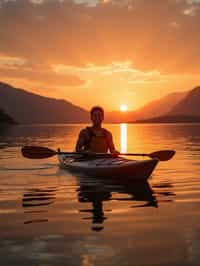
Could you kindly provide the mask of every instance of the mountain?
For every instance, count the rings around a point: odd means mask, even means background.
[[[12,119],[14,118],[12,118],[1,109],[0,110],[0,125],[4,124],[2,125],[9,124],[16,124],[16,122]]]
[[[200,116],[200,86],[199,86],[197,87],[196,87],[192,90],[177,104],[173,107],[169,113],[169,115],[187,115],[196,116]]]
[[[153,101],[145,105],[141,108],[135,111],[135,117],[131,120],[140,119],[147,119],[158,116],[162,116],[170,112],[171,109],[184,98],[187,93],[188,92],[174,92],[176,93],[171,93],[159,99]]]
[[[141,108],[131,112],[125,112],[123,113],[119,111],[111,112],[106,113],[106,117],[105,121],[108,122],[120,123],[121,122],[130,122],[141,119],[148,119],[159,115],[160,116],[167,114],[174,106],[184,98],[187,93],[188,92],[176,92],[174,93],[170,93],[163,97],[153,101],[145,105]]]
[[[16,121],[20,123],[85,123],[89,122],[89,115],[87,111],[65,100],[45,97],[32,93],[26,91],[22,89],[15,88],[6,83],[0,82],[0,107],[10,116]],[[171,116],[179,114],[184,114],[193,116],[196,115],[200,115],[198,112],[198,106],[200,106],[200,86],[189,92],[184,92],[172,93],[145,105],[141,108],[135,111],[121,113],[120,111],[110,112],[106,112],[105,117],[105,122],[117,123],[125,122],[129,122],[153,118],[167,115]]]
[[[173,106],[169,112],[164,115],[155,115],[154,117],[145,119],[146,118],[138,119],[134,122],[139,123],[190,123],[195,122],[199,123],[200,121],[200,86],[198,86],[193,89],[187,93],[185,95],[178,103]]]
[[[16,121],[20,123],[77,123],[88,122],[88,118],[89,116],[87,111],[67,101],[60,99],[56,99],[45,97],[32,93],[26,91],[18,88],[15,88],[5,83],[0,82],[0,105],[3,110]]]

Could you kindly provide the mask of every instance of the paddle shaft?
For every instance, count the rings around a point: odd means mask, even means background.
[[[108,158],[119,155],[126,156],[147,156],[151,158],[156,158],[160,160],[161,161],[166,161],[170,159],[174,156],[175,152],[176,151],[170,150],[166,150],[156,151],[152,153],[146,154],[148,153],[122,153],[118,154],[104,153],[84,152],[61,152],[58,148],[58,151],[53,150],[45,147],[33,146],[26,146],[22,148],[22,153],[24,157],[31,159],[38,159],[47,158],[56,155],[63,155],[76,156],[78,155],[92,157],[103,157]]]
[[[56,154],[65,155],[87,155],[87,153],[81,152],[56,152]],[[148,156],[151,154],[141,153],[121,153],[118,155],[127,156]],[[111,156],[114,154],[108,153],[94,153],[90,152],[92,153],[88,153],[88,155],[101,156]]]

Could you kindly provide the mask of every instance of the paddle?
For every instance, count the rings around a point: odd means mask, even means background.
[[[35,146],[24,146],[21,151],[22,151],[23,156],[30,159],[37,159],[48,158],[58,154],[63,154],[71,156],[80,155],[85,155],[93,157],[111,157],[114,155],[107,153],[95,153],[75,152],[62,152],[53,150],[45,147]],[[118,155],[129,156],[146,156],[152,158],[156,158],[160,160],[161,161],[167,161],[171,159],[175,154],[175,150],[162,150],[160,151],[156,151],[152,153],[121,153]]]

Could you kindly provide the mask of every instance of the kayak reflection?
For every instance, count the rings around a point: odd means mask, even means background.
[[[135,214],[134,209],[139,208],[157,208],[160,204],[173,201],[174,193],[172,192],[173,186],[169,183],[155,183],[154,180],[152,185],[148,182],[127,182],[125,177],[124,180],[115,180],[113,177],[111,180],[105,179],[87,177],[69,176],[66,171],[59,170],[59,174],[64,178],[62,181],[62,185],[54,187],[53,186],[41,187],[37,187],[28,189],[24,192],[22,200],[22,205],[24,209],[24,224],[28,224],[50,222],[49,217],[53,218],[56,212],[55,205],[52,209],[51,206],[53,203],[57,202],[57,206],[60,206],[61,216],[57,217],[57,219],[69,220],[65,213],[77,213],[73,211],[79,210],[79,218],[89,222],[91,225],[91,230],[98,231],[103,230],[107,219],[111,220],[111,216],[114,216],[120,212],[133,212],[133,216]],[[74,197],[77,197],[80,204],[77,205],[77,203],[66,210],[66,199],[68,203],[71,198],[74,202]],[[67,184],[63,183],[67,179],[64,177],[68,177]],[[56,195],[60,199],[56,201]],[[53,211],[53,217],[51,212],[49,211]]]
[[[112,200],[119,201],[127,201],[137,203],[133,205],[131,204],[130,208],[143,207],[158,207],[158,203],[155,195],[153,190],[148,182],[122,182],[111,180],[113,181],[108,181],[104,179],[98,179],[99,182],[89,179],[86,180],[79,177],[78,179],[79,181],[78,198],[79,202],[84,203],[92,203],[92,208],[82,209],[81,208],[80,213],[86,213],[92,215],[82,218],[85,220],[91,220],[92,224],[92,230],[99,231],[104,228],[103,223],[108,217],[105,215],[108,213],[113,211],[106,208],[104,211],[103,204],[104,202]]]

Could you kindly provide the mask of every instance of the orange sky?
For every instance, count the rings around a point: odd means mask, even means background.
[[[188,90],[199,84],[200,70],[199,64],[200,52],[199,46],[200,40],[200,1],[190,0],[119,0],[108,0],[104,1],[92,0],[28,0],[8,1],[0,0],[0,80],[36,93],[50,97],[63,98],[88,109],[95,104],[103,105],[107,110],[119,109],[121,103],[127,104],[129,109],[135,109],[152,100],[171,92]]]

